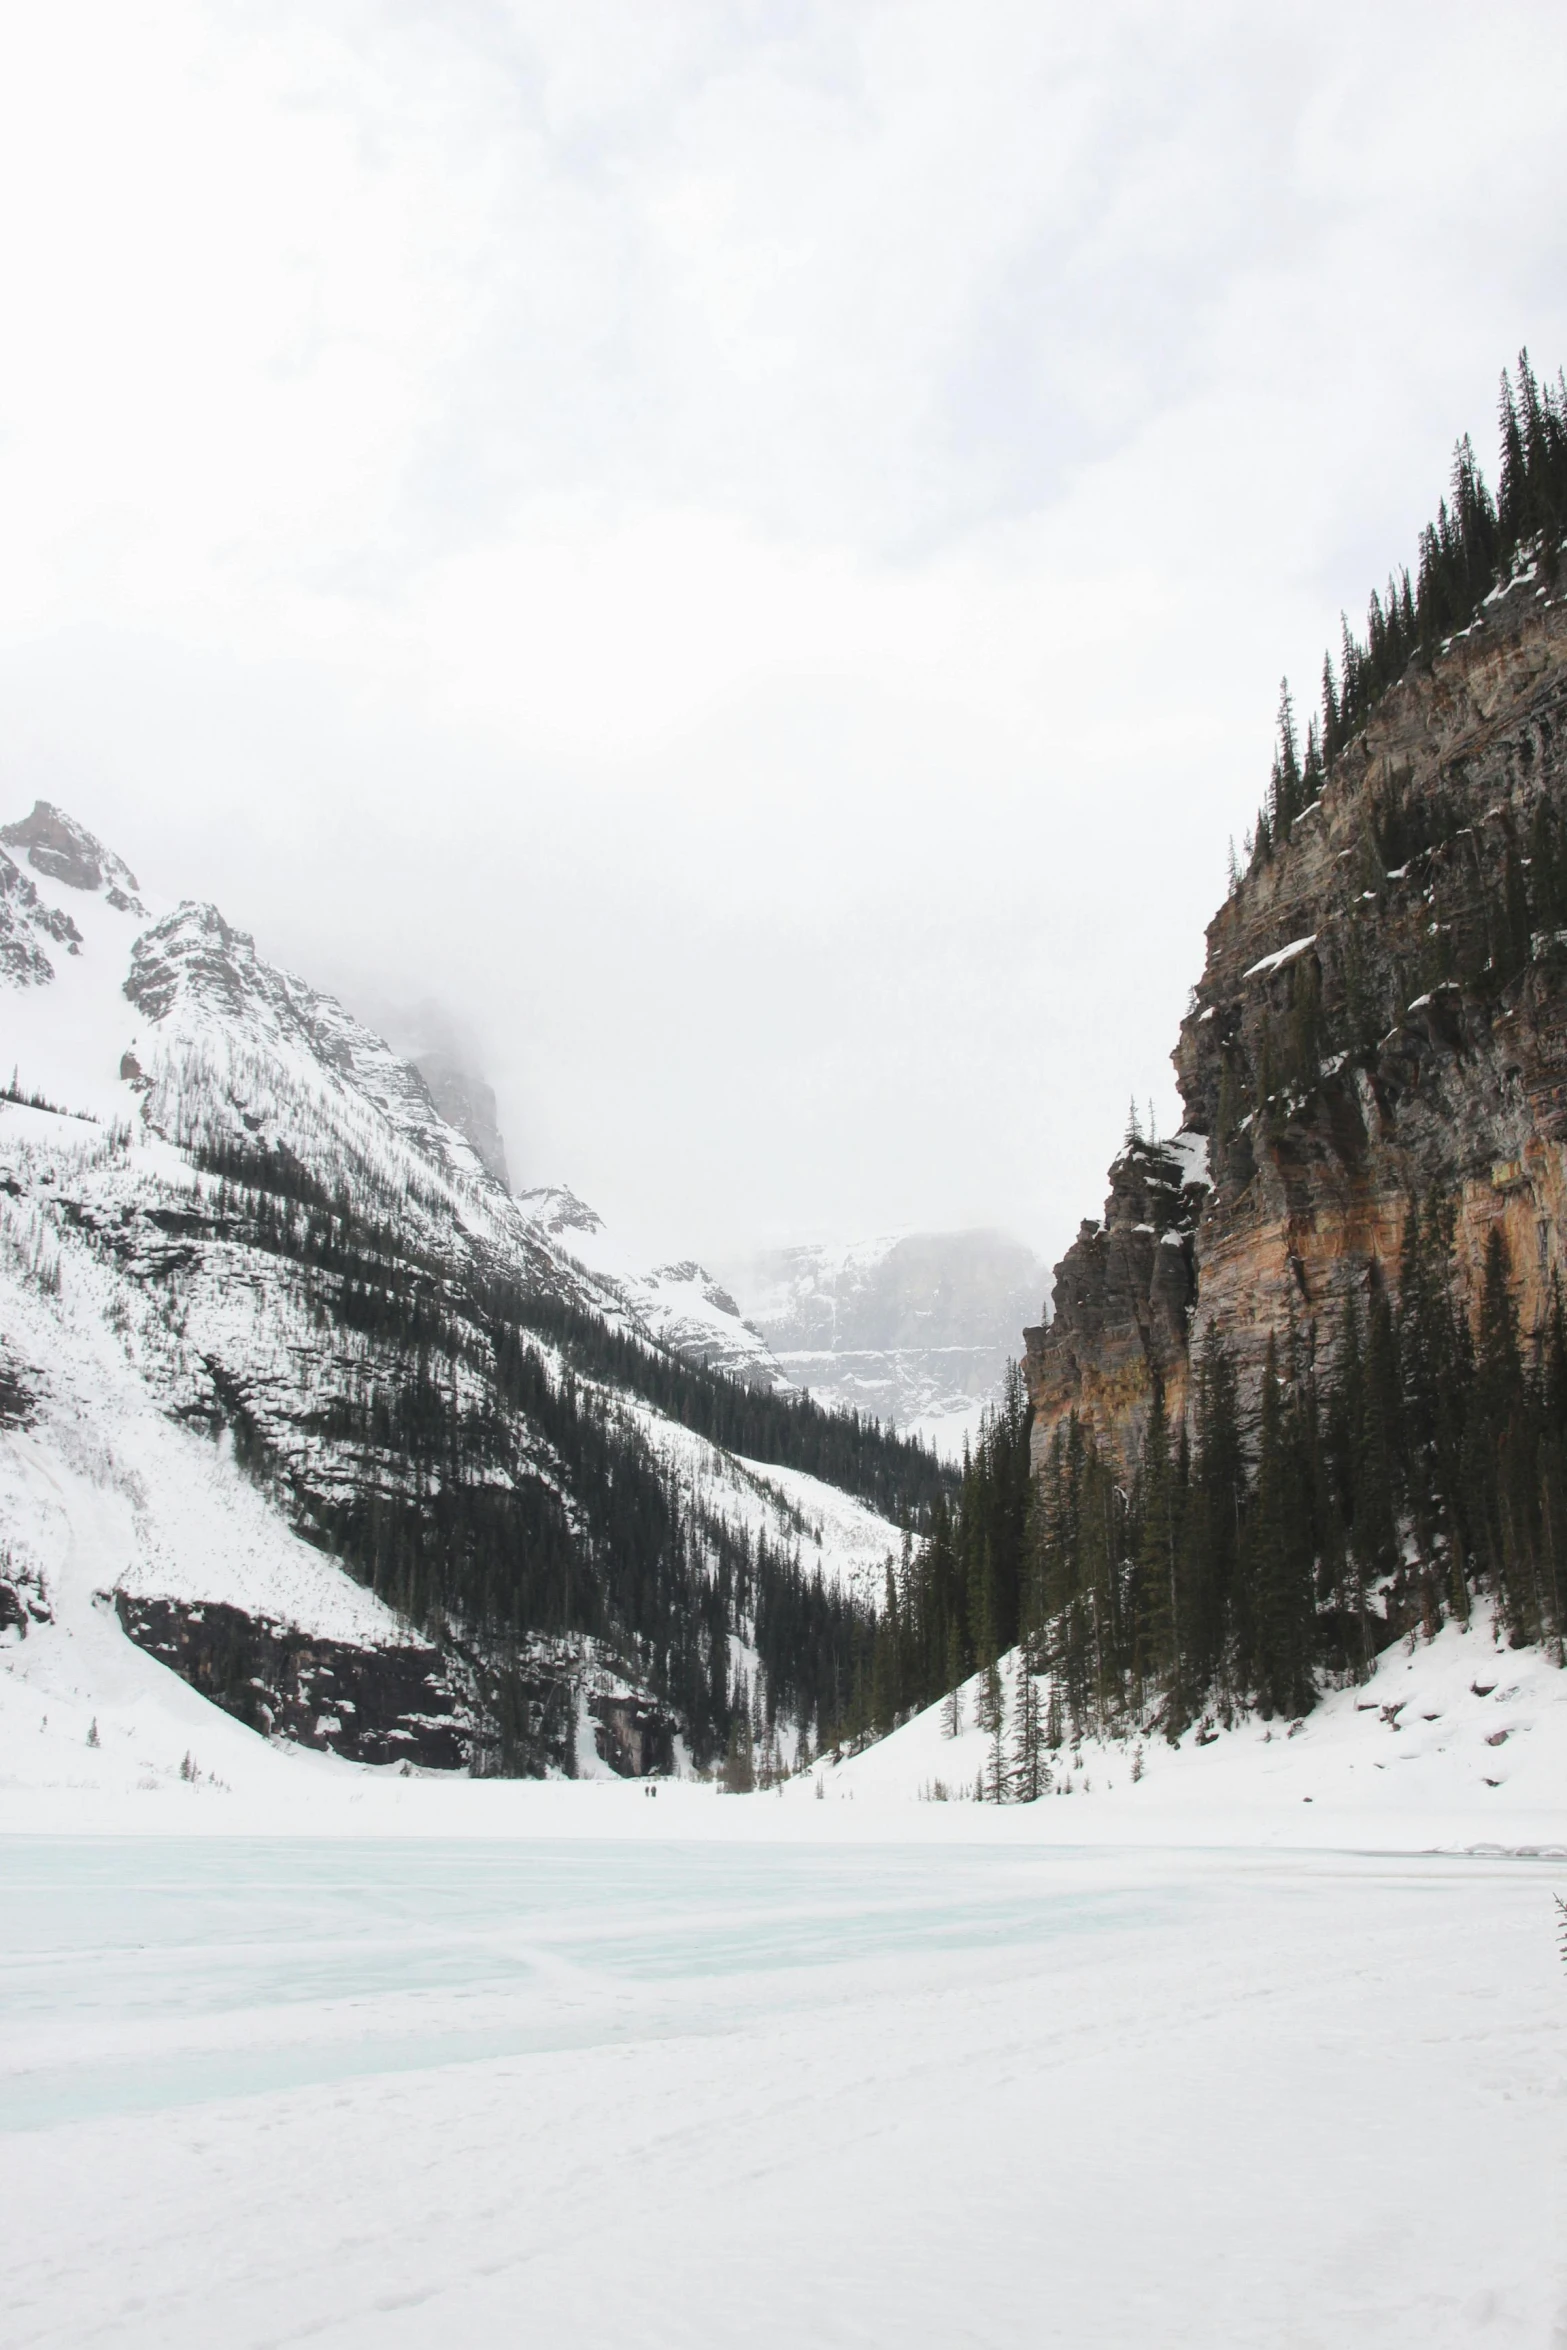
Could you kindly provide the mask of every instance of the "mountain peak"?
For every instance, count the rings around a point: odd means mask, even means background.
[[[38,798],[29,816],[0,829],[0,841],[27,852],[27,862],[37,871],[68,886],[91,892],[105,891],[110,903],[125,911],[144,912],[137,898],[139,884],[127,865],[76,820],[47,801]]]
[[[566,1186],[540,1186],[521,1191],[515,1196],[528,1221],[553,1237],[569,1233],[592,1234],[603,1230],[603,1219]]]

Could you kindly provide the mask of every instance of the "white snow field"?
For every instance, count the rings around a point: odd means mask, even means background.
[[[223,2345],[801,2345],[1433,2345],[1567,2342],[1567,1998],[1550,1897],[1567,1870],[1541,1857],[1088,1849],[1037,1840],[1057,1808],[917,1807],[944,1840],[886,1842],[873,1806],[562,1785],[508,1790],[503,1837],[0,1837],[0,2337],[9,2345]],[[977,1839],[1002,1823],[1036,1841]]]

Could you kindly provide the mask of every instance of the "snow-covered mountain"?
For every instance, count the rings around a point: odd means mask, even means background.
[[[1000,1391],[1006,1363],[1018,1355],[1023,1326],[1038,1319],[1047,1270],[1026,1246],[998,1232],[893,1235],[844,1247],[804,1246],[770,1252],[735,1278],[749,1315],[790,1381],[837,1406],[857,1408],[925,1439],[953,1458]]]
[[[516,1201],[410,1065],[321,991],[272,965],[209,904],[164,904],[75,821],[42,803],[0,840],[0,1216],[0,1687],[70,1685],[106,1607],[133,1641],[252,1726],[365,1761],[640,1770],[714,1752],[739,1712],[800,1718],[839,1703],[895,1527],[864,1499],[924,1471],[889,1450],[844,1472],[858,1495],[810,1473],[839,1440],[824,1419],[771,1396],[768,1350],[695,1266],[639,1277],[614,1264],[596,1219],[562,1193]],[[693,1358],[741,1372],[750,1389],[690,1367]]]
[[[518,1203],[531,1225],[577,1264],[592,1272],[640,1326],[681,1357],[765,1388],[782,1389],[791,1385],[759,1330],[743,1316],[733,1297],[697,1261],[686,1259],[645,1270],[606,1227],[602,1217],[566,1187],[543,1187],[518,1193]]]

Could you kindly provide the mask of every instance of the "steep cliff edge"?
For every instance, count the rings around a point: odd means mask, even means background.
[[[1529,571],[1489,599],[1478,620],[1384,695],[1364,729],[1332,761],[1320,794],[1242,878],[1207,930],[1207,962],[1173,1054],[1186,1120],[1172,1146],[1133,1145],[1115,1165],[1103,1225],[1086,1225],[1056,1270],[1053,1321],[1024,1335],[1036,1466],[1074,1413],[1130,1468],[1138,1457],[1156,1388],[1174,1419],[1187,1411],[1191,1367],[1211,1332],[1231,1351],[1244,1416],[1256,1415],[1268,1340],[1294,1339],[1306,1363],[1331,1362],[1347,1300],[1395,1284],[1410,1206],[1435,1204],[1451,1222],[1450,1285],[1471,1321],[1477,1309],[1490,1235],[1500,1230],[1524,1339],[1544,1328],[1567,1239],[1567,594]],[[1200,1189],[1200,1143],[1212,1181]]]

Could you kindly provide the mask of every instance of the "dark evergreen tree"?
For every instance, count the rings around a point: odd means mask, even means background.
[[[1049,1775],[1044,1760],[1044,1729],[1037,1684],[1026,1656],[1020,1661],[1015,1718],[1011,1789],[1014,1799],[1021,1802],[1036,1802],[1045,1791]]]

